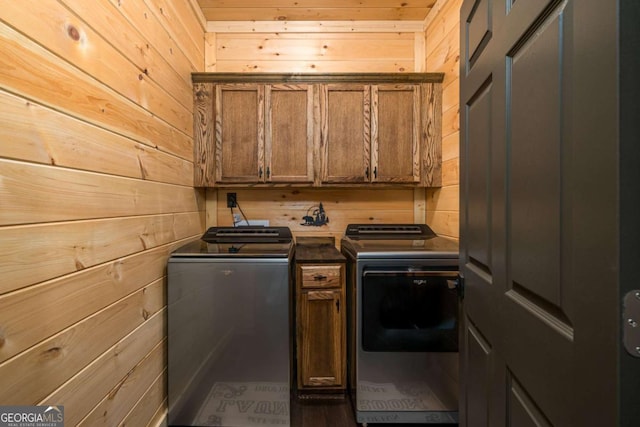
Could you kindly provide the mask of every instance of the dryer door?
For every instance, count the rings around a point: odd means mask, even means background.
[[[363,272],[362,285],[362,347],[364,351],[376,352],[458,352],[458,295],[455,284],[458,278],[457,271],[427,270],[419,270],[404,268],[396,269],[368,269]]]

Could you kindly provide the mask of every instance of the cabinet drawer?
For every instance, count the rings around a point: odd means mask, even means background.
[[[302,288],[318,288],[341,287],[341,279],[342,265],[300,265],[301,283]]]

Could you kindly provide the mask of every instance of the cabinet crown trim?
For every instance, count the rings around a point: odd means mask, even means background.
[[[444,73],[225,73],[206,72],[202,73],[192,73],[192,83],[334,83],[370,83],[374,84],[387,83],[442,83],[444,78]]]

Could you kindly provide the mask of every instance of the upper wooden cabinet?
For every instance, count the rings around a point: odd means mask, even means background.
[[[391,84],[373,85],[351,84],[327,84],[321,86],[321,145],[322,183],[420,183],[420,126],[421,122],[420,109],[420,84]]]
[[[371,162],[369,175],[372,182],[395,182],[420,183],[420,150],[419,143],[420,121],[420,85],[397,85],[372,85],[371,90],[372,107],[371,112]]]
[[[441,186],[441,88],[442,74],[429,73],[373,74],[292,74],[194,73],[194,154],[195,186],[254,184],[325,185],[388,185]]]
[[[320,104],[321,136],[320,160],[321,166],[321,182],[326,183],[363,183],[369,181],[365,177],[365,170],[369,168],[370,158],[370,111],[371,107],[369,86],[361,84],[325,84],[320,90],[321,95]]]
[[[266,109],[265,146],[266,168],[267,173],[266,180],[272,182],[303,182],[312,183],[314,179],[313,166],[313,154],[314,140],[316,133],[314,119],[314,96],[313,85],[307,84],[274,84],[265,86],[266,96]]]
[[[265,135],[264,128],[265,124],[264,103],[264,86],[255,84],[236,84],[232,85],[217,85],[215,89],[215,181],[219,183],[224,182],[250,182],[263,181],[265,173],[264,158]]]
[[[215,88],[215,183],[313,182],[313,85],[299,85],[277,84],[272,85],[256,84],[218,84]]]

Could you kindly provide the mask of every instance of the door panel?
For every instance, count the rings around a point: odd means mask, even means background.
[[[491,0],[477,0],[474,4],[467,20],[467,57],[471,64],[479,56],[491,35]]]
[[[563,244],[566,240],[563,220],[569,212],[567,204],[562,202],[564,177],[571,169],[562,157],[564,140],[571,135],[564,132],[566,90],[562,84],[563,76],[569,73],[563,42],[569,38],[564,24],[567,2],[552,2],[543,9],[530,9],[528,17],[521,14],[507,17],[507,23],[514,19],[513,30],[505,33],[503,48],[515,46],[505,54],[506,72],[504,83],[506,128],[505,143],[507,150],[506,169],[507,189],[506,204],[507,248],[507,281],[503,312],[513,327],[504,329],[505,345],[504,353],[510,372],[518,378],[520,386],[539,410],[541,418],[552,420],[552,425],[572,425],[571,415],[561,403],[564,397],[572,393],[573,386],[570,368],[573,342],[573,321],[563,309],[561,299],[563,294],[570,293],[569,282],[561,282],[567,259],[562,256]],[[514,13],[520,4],[513,4]]]
[[[371,156],[370,177],[372,182],[420,182],[419,155],[420,101],[419,85],[376,85],[371,88],[372,109],[371,114]]]
[[[491,244],[490,223],[490,191],[491,163],[490,159],[491,149],[491,113],[492,87],[490,79],[482,85],[479,90],[465,106],[467,121],[467,133],[473,136],[473,140],[467,147],[467,157],[474,160],[467,169],[467,204],[469,212],[474,214],[467,217],[468,248],[469,258],[483,269],[488,271],[490,263]]]
[[[260,172],[264,170],[264,86],[257,84],[228,84],[230,85],[216,85],[216,182],[255,182],[262,179]]]
[[[518,48],[507,55],[507,104],[511,106],[507,111],[507,125],[510,130],[506,144],[510,147],[509,172],[509,192],[510,240],[512,251],[519,255],[511,258],[511,279],[514,285],[522,286],[534,294],[555,305],[560,306],[561,235],[562,207],[561,193],[562,177],[562,109],[561,101],[564,93],[561,81],[563,62],[561,43],[564,28],[562,21],[564,8],[561,4],[550,17],[526,33],[524,38],[517,41]]]
[[[488,404],[490,392],[490,385],[492,349],[488,342],[481,335],[471,322],[467,322],[467,329],[465,333],[464,347],[466,348],[466,352],[464,364],[468,367],[466,380],[467,388],[467,395],[465,400],[468,404],[466,410],[467,427],[489,427]]]
[[[367,173],[370,163],[370,116],[371,112],[370,97],[370,89],[369,85],[349,84],[331,84],[323,86],[320,99],[321,121],[322,182],[340,182],[359,183],[368,181]]]
[[[303,291],[300,300],[300,311],[302,334],[301,347],[298,352],[302,362],[299,374],[299,383],[301,387],[314,386],[342,386],[343,374],[342,354],[343,350],[343,336],[342,327],[344,323],[340,311],[340,307],[343,303],[342,291],[338,290],[313,290],[309,291]]]
[[[312,85],[299,85],[284,84],[280,85],[267,85],[265,91],[266,116],[265,145],[266,181],[271,182],[313,182],[313,155],[314,133],[313,106],[314,98]]]
[[[510,381],[508,400],[508,426],[513,427],[552,427],[552,425],[540,411],[529,395],[515,379],[511,376]]]
[[[464,328],[461,351],[461,425],[519,426],[639,426],[640,358],[625,351],[621,344],[622,296],[631,289],[637,289],[638,226],[638,124],[640,5],[636,0],[475,0],[463,1],[461,12],[460,112],[461,116],[461,271],[467,279],[463,312]],[[489,158],[472,154],[475,146],[485,145],[489,134]],[[476,180],[490,183],[486,197]],[[488,236],[478,228],[483,222],[491,224]],[[489,81],[492,99],[484,98]],[[481,251],[490,247],[485,263]],[[483,112],[482,105],[489,105],[490,113]],[[476,121],[485,120],[488,131]]]
[[[587,167],[591,168],[593,183],[597,180],[598,159],[578,149],[588,138],[576,138],[579,127],[587,125],[575,116],[576,109],[576,86],[587,92],[589,85],[576,80],[589,69],[584,59],[592,53],[575,54],[576,28],[584,23],[574,18],[577,9],[592,7],[607,8],[596,1],[554,0],[507,1],[481,0],[463,2],[461,13],[461,159],[461,270],[466,279],[461,356],[462,394],[460,416],[462,426],[558,426],[615,425],[616,398],[609,379],[597,370],[615,373],[615,367],[599,365],[601,351],[615,352],[612,341],[599,334],[590,313],[606,313],[603,322],[616,316],[616,305],[599,305],[596,301],[607,301],[615,287],[613,272],[607,287],[578,280],[584,268],[608,269],[599,262],[604,253],[588,260],[576,258],[577,241],[585,241],[585,204],[576,205],[589,191]],[[601,386],[608,390],[598,408],[600,420],[610,420],[593,425],[580,411],[580,399],[594,399],[589,390]],[[610,175],[606,192],[615,192],[616,182]],[[593,360],[592,373],[584,369]],[[577,156],[584,162],[578,172]],[[592,227],[608,226],[594,221]],[[587,66],[575,67],[578,61]]]

